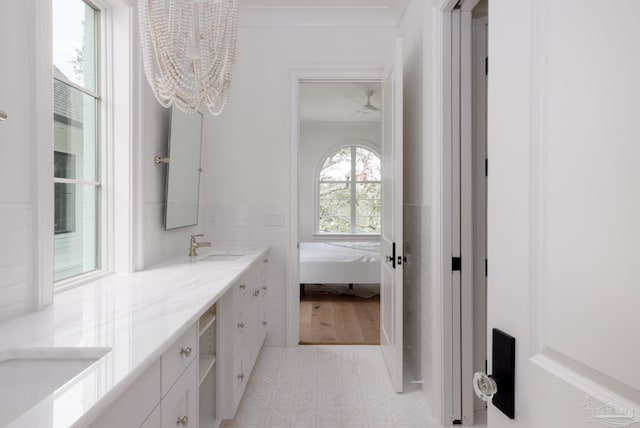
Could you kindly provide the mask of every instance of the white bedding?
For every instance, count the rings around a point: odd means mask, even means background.
[[[379,242],[356,242],[339,241],[335,242],[300,242],[300,283],[305,284],[378,284],[380,280],[380,247]]]
[[[380,242],[355,242],[339,241],[337,242],[304,242],[300,243],[300,262],[367,262],[376,263],[380,261]]]

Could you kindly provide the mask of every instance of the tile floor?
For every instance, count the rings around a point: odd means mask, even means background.
[[[263,347],[234,420],[225,422],[224,428],[277,428],[281,427],[312,428],[367,428],[371,427],[434,428],[439,427],[430,415],[430,409],[421,392],[416,389],[399,395],[393,391],[380,348],[376,346],[301,346],[292,348]]]

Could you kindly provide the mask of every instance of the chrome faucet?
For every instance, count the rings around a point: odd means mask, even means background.
[[[194,234],[196,235],[191,235],[189,252],[188,256],[197,256],[197,251],[196,253],[197,248],[204,247],[206,246],[211,247],[213,243],[209,242],[197,242],[197,237],[201,237],[205,235],[202,234]]]

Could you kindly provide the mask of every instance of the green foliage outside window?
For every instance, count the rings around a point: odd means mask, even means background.
[[[340,149],[327,158],[321,169],[319,179],[319,211],[318,232],[323,233],[380,233],[381,215],[381,164],[379,156],[368,148],[360,146],[348,146]]]

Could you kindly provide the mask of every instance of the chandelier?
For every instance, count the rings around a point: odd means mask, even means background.
[[[158,101],[165,107],[175,106],[187,113],[195,113],[203,102],[212,114],[217,116],[222,112],[227,102],[231,81],[231,76],[236,57],[237,23],[238,0],[139,0],[139,21],[144,69],[146,77]]]

